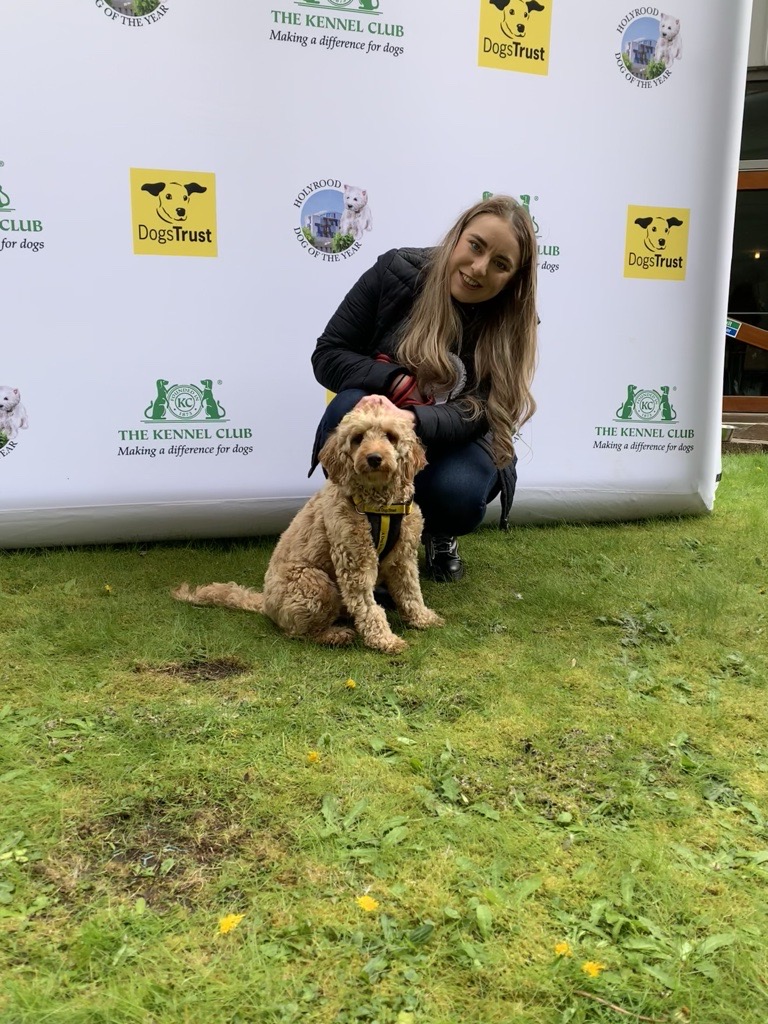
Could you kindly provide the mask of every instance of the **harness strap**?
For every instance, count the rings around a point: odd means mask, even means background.
[[[392,551],[398,540],[401,532],[403,516],[411,512],[413,505],[408,503],[380,506],[374,509],[361,505],[355,506],[358,513],[366,515],[370,525],[373,544],[380,561]]]

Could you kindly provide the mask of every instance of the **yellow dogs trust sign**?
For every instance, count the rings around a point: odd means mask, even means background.
[[[540,75],[548,75],[552,9],[555,0],[480,0],[481,6],[478,62],[479,66]]]
[[[134,169],[130,170],[133,240],[134,254],[176,256],[217,256],[215,177],[213,173],[171,170]]]
[[[686,279],[690,209],[651,207],[653,206],[628,206],[624,276],[630,278],[682,281]]]

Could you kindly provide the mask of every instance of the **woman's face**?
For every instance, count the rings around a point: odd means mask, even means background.
[[[499,294],[513,278],[520,265],[520,247],[512,228],[505,219],[490,213],[477,215],[468,224],[460,236],[450,257],[448,266],[451,297],[458,302],[470,304],[488,301]]]

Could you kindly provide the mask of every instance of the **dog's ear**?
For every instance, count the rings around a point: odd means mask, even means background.
[[[158,183],[147,183],[141,186],[141,190],[147,191],[156,198],[165,187],[165,182],[160,182]]]
[[[414,433],[404,438],[399,446],[403,456],[399,468],[398,477],[398,486],[404,491],[412,486],[415,475],[427,466],[427,462],[424,447]]]
[[[346,475],[347,459],[342,449],[342,443],[343,439],[338,426],[327,439],[319,453],[318,460],[332,482],[339,484],[343,482]]]
[[[509,4],[510,0],[490,0],[490,3],[494,6],[500,11],[504,11]]]
[[[544,6],[537,2],[537,0],[528,0],[527,7],[529,12],[536,11],[542,11],[545,9]]]
[[[673,216],[668,218],[667,219],[667,223],[669,228],[683,225],[682,221]]]
[[[642,228],[646,229],[652,223],[653,217],[642,217],[635,220],[635,224],[639,225]]]
[[[203,193],[207,191],[207,187],[205,187],[193,182],[184,185],[184,187],[188,195],[191,195],[197,193]]]

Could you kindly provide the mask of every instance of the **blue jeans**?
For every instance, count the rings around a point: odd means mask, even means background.
[[[457,536],[469,533],[478,527],[484,519],[487,503],[499,494],[500,488],[498,469],[484,448],[474,440],[449,449],[432,445],[426,449],[428,464],[415,478],[415,498],[424,516],[426,532],[434,535]],[[368,392],[351,389],[338,393],[328,406],[319,424],[315,444],[315,453],[319,452],[325,440],[342,419]]]

